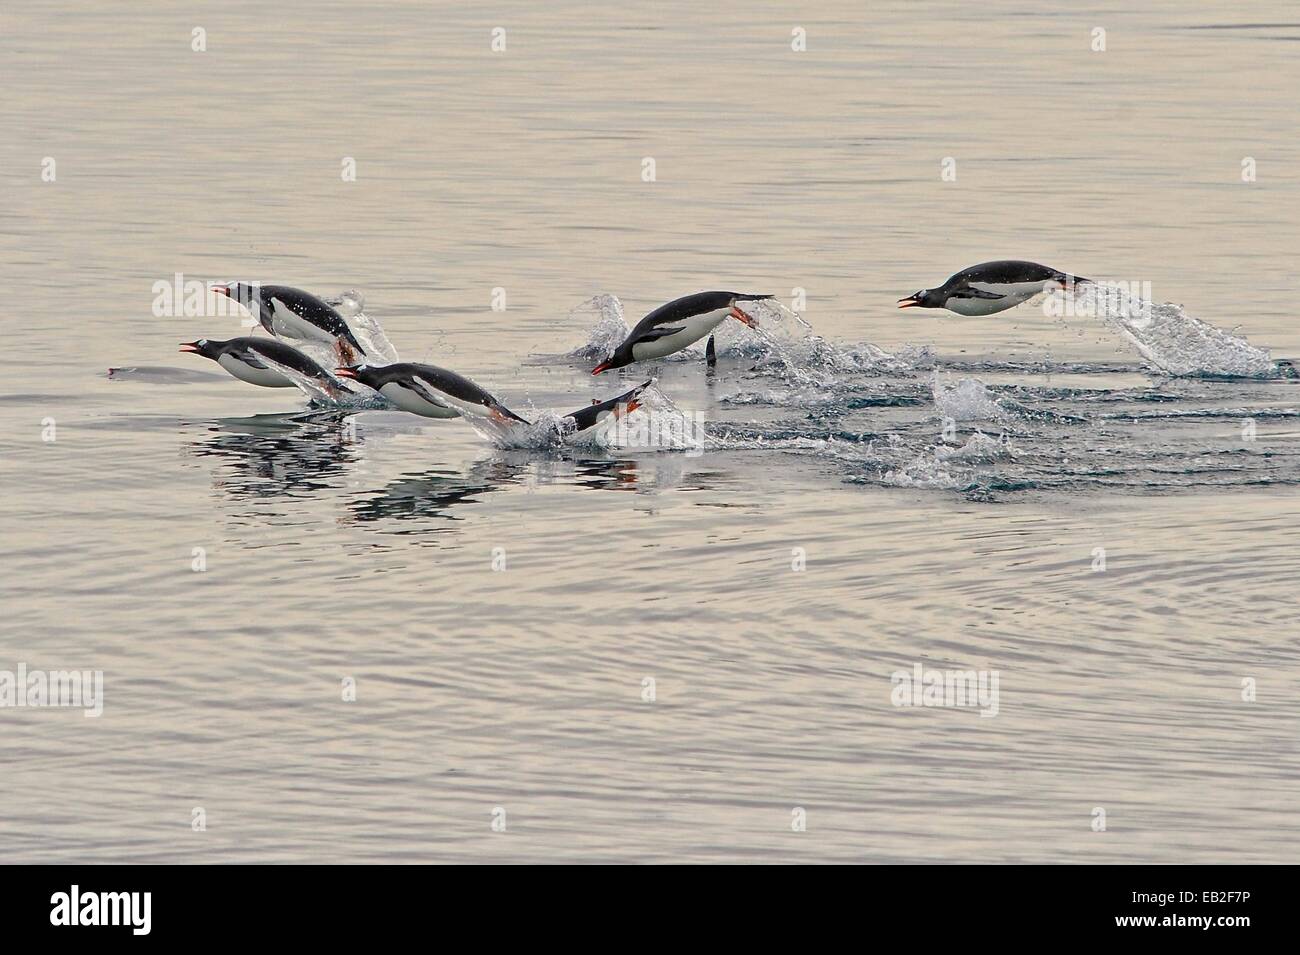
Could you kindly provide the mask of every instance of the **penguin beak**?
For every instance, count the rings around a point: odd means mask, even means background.
[[[354,369],[347,367],[336,367],[334,370],[334,374],[338,377],[356,380],[358,377]]]
[[[178,351],[182,353],[198,353],[200,350],[197,343],[181,343]]]
[[[592,376],[598,375],[612,367],[609,361],[604,361],[591,371]]]
[[[230,288],[226,285],[223,284],[219,285],[215,285],[211,287],[211,291],[215,294],[223,295],[229,297],[230,295]]]
[[[758,320],[737,306],[733,304],[730,313],[730,317],[734,318],[753,329],[757,329],[759,326]]]
[[[898,301],[897,306],[899,308],[917,307],[920,303],[913,297],[908,297]]]

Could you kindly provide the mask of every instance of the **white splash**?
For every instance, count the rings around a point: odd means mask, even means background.
[[[1187,314],[1180,305],[1147,301],[1132,294],[1120,282],[1079,285],[1065,314],[1095,315],[1127,341],[1152,365],[1171,376],[1214,376],[1264,378],[1280,377],[1281,373],[1267,350],[1253,346],[1244,339]]]
[[[934,456],[937,461],[946,463],[983,464],[1016,457],[1020,452],[1014,447],[1008,435],[1003,434],[996,438],[991,437],[977,430],[962,446],[941,445],[935,448]]]
[[[948,383],[935,374],[932,380],[932,390],[935,406],[940,416],[955,421],[985,420],[994,421],[1004,421],[1013,415],[979,380],[963,377],[953,384]]]
[[[588,321],[592,323],[587,342],[566,354],[566,358],[599,362],[609,357],[630,332],[620,300],[612,294],[600,294],[574,307],[570,313],[570,319],[576,322]]]
[[[329,384],[304,375],[293,369],[275,361],[262,352],[257,352],[258,358],[264,362],[273,370],[289,380],[312,401],[318,404],[343,409],[376,409],[389,407],[390,403],[375,391],[357,382],[344,382],[332,377]]]
[[[398,352],[387,336],[379,320],[368,315],[364,310],[364,297],[360,291],[355,289],[348,289],[331,299],[326,300],[339,312],[365,349],[368,363],[378,365],[392,364],[399,361]]]
[[[600,425],[575,434],[575,423],[565,414],[549,411],[539,412],[531,423],[504,422],[479,416],[467,416],[464,420],[483,438],[500,448],[551,451],[570,446],[622,451],[676,451],[694,453],[702,453],[706,440],[704,424],[701,416],[683,411],[652,384],[639,395],[639,408],[619,418],[608,417]]]
[[[910,364],[869,343],[843,347],[832,344],[814,333],[812,326],[798,314],[773,299],[745,302],[745,310],[759,321],[759,329],[752,329],[737,321],[725,320],[713,333],[718,356],[753,360],[759,369],[774,370],[783,377],[805,385],[824,386],[834,381],[834,375],[846,373],[882,373],[909,370]],[[602,294],[578,305],[569,313],[572,320],[591,322],[586,343],[565,354],[566,359],[599,361],[608,357],[630,332],[621,302],[613,294]],[[662,360],[667,361],[702,362],[708,342],[706,338]]]

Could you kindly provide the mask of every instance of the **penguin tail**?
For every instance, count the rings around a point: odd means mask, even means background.
[[[520,423],[526,426],[531,425],[531,422],[515,413],[503,405],[498,404],[491,409],[491,416],[503,424],[510,422]]]

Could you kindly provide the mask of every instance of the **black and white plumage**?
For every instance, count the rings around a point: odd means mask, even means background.
[[[327,343],[336,346],[340,363],[349,364],[367,353],[337,309],[310,293],[287,286],[237,282],[229,285],[213,285],[213,292],[228,296],[249,311],[267,331],[278,338]]]
[[[749,294],[726,291],[706,291],[684,296],[658,307],[643,318],[609,357],[592,370],[593,375],[637,362],[661,358],[682,350],[710,333],[729,316],[753,328],[758,328],[757,320],[736,303],[771,299],[771,295]]]
[[[589,406],[567,414],[563,420],[571,420],[574,425],[573,434],[581,433],[603,424],[611,418],[617,420],[641,407],[640,396],[652,383],[651,379],[624,393],[601,402],[594,402]]]
[[[468,415],[491,418],[501,423],[512,421],[527,424],[526,420],[511,411],[494,396],[467,378],[446,369],[419,363],[397,363],[380,366],[364,364],[334,369],[338,376],[356,380],[378,392],[402,410],[429,418],[454,418]]]
[[[333,397],[350,393],[350,389],[312,358],[295,348],[274,339],[247,337],[240,337],[222,341],[202,339],[180,345],[180,352],[194,353],[214,361],[236,379],[264,387],[296,387],[295,382],[277,370],[278,366],[294,371],[316,385],[320,390]]]
[[[1077,284],[1092,281],[1032,262],[1016,260],[1000,260],[972,266],[953,275],[940,286],[932,289],[923,289],[899,301],[898,307],[943,308],[963,316],[985,316],[1011,308],[1047,291],[1070,288]]]

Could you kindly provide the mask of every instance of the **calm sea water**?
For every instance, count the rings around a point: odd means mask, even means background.
[[[1295,305],[1300,158],[1294,133],[1300,21],[1286,5],[1143,3],[1140,8],[830,2],[781,10],[735,3],[624,7],[406,4],[151,4],[147,11],[57,2],[8,12],[0,36],[0,252],[9,343],[0,392],[4,607],[0,669],[102,669],[103,716],[70,709],[0,708],[0,844],[5,861],[859,861],[1282,862],[1300,847],[1296,623],[1300,386],[1286,379],[1215,377],[1248,352],[1219,327],[1280,358],[1300,355]],[[467,373],[522,412],[567,411],[656,373],[657,413],[704,416],[704,450],[498,447],[467,426],[384,411],[309,415],[296,392],[252,388],[175,349],[178,341],[243,334],[236,317],[155,316],[155,281],[251,278],[332,293],[357,288],[402,355]],[[601,334],[594,296],[616,295],[631,322],[668,298],[708,287],[775,293],[787,309],[805,289],[807,328],[775,308],[766,321],[776,352],[734,331],[714,376],[695,358],[591,379],[591,361],[563,357]],[[892,305],[968,264],[1004,256],[1136,284],[1172,309],[1154,335],[1093,316],[1056,318],[1034,304],[984,320]],[[916,667],[998,673],[997,708],[894,706],[892,674]]]

